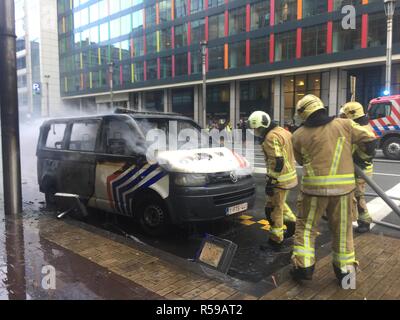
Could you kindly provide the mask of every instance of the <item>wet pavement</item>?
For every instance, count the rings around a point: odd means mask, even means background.
[[[23,177],[24,214],[22,220],[5,221],[3,214],[0,211],[0,299],[156,299],[161,297],[127,279],[48,240],[41,236],[41,232],[46,229],[46,225],[40,222],[48,217],[55,218],[55,212],[46,209],[43,195],[39,193],[36,180],[36,160],[35,155],[36,139],[37,131],[21,129],[21,140]],[[267,290],[267,285],[275,284],[270,279],[290,262],[290,240],[286,242],[287,248],[279,253],[268,250],[260,250],[260,245],[267,242],[268,234],[258,222],[264,219],[264,176],[257,174],[255,178],[257,183],[257,198],[255,208],[246,213],[255,222],[245,226],[239,216],[211,224],[206,223],[173,228],[168,237],[154,238],[146,236],[130,218],[112,216],[100,211],[90,211],[89,217],[84,221],[80,221],[76,227],[90,226],[95,233],[106,231],[125,238],[133,243],[142,243],[188,261],[193,261],[205,235],[210,234],[233,241],[239,246],[228,275],[230,278],[245,282],[250,287],[262,284],[258,291]],[[321,257],[328,254],[330,238],[327,223],[321,220],[320,235],[317,240],[317,250]],[[57,290],[43,289],[42,281],[45,276],[42,269],[47,266],[53,266],[57,271]],[[382,175],[375,179],[387,190],[398,184],[399,179]],[[377,171],[392,174],[399,173],[400,164],[379,164]],[[291,207],[295,209],[297,189],[290,194],[288,201]],[[387,230],[378,228],[377,232],[387,232]],[[2,201],[2,194],[0,185],[0,201]],[[73,218],[68,217],[67,221]]]

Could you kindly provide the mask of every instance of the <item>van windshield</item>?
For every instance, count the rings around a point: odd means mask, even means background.
[[[200,127],[194,122],[189,120],[169,119],[147,119],[135,119],[137,123],[141,129],[145,137],[150,137],[152,130],[160,130],[164,132],[166,136],[166,142],[168,147],[171,147],[175,144],[171,144],[169,140],[172,137],[177,143],[177,148],[180,149],[183,145],[192,144],[194,148],[201,148],[201,137],[202,133]]]
[[[383,118],[384,118],[391,115],[391,103],[389,102],[381,102],[383,103],[372,104],[369,109],[369,118],[372,120]]]

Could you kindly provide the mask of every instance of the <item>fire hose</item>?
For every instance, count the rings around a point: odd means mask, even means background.
[[[368,185],[376,192],[376,195],[380,197],[393,211],[396,215],[400,217],[400,209],[397,205],[392,199],[392,198],[387,195],[386,192],[369,177],[365,174],[361,168],[356,165],[355,166],[355,171],[357,176],[365,180]],[[375,224],[377,224],[391,228],[395,229],[400,230],[400,226],[384,222],[378,221],[374,221]]]

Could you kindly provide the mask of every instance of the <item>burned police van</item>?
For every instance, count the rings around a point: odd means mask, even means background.
[[[47,202],[54,202],[56,194],[75,194],[85,206],[135,218],[147,233],[155,235],[163,233],[169,224],[180,224],[189,222],[212,221],[245,212],[253,206],[255,199],[255,185],[251,172],[251,167],[245,158],[226,148],[194,147],[197,139],[201,139],[201,129],[192,119],[175,114],[141,113],[118,110],[115,114],[96,116],[49,120],[42,125],[37,149],[38,165],[38,180],[41,192],[45,194]]]

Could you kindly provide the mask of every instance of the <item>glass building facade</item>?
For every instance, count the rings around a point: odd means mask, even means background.
[[[111,76],[115,92],[152,88],[157,86],[201,80],[200,40],[208,41],[206,65],[208,79],[228,78],[240,75],[251,75],[255,73],[286,69],[295,65],[299,67],[374,56],[383,55],[386,44],[386,26],[382,0],[234,0],[58,0],[59,45],[60,57],[61,95],[65,97],[78,96],[108,92]],[[323,72],[308,75],[292,77],[293,85],[286,78],[281,80],[286,109],[292,107],[300,93],[314,92],[322,95]],[[225,110],[230,96],[225,84],[211,86],[207,99],[211,113],[218,105]],[[341,8],[349,3],[356,7],[356,29],[343,30]],[[172,100],[178,111],[193,100],[193,93],[179,90],[172,94]],[[400,21],[398,13],[395,18],[394,35],[394,51],[400,53]],[[163,99],[155,94],[148,94],[150,103],[158,110],[162,108]],[[266,79],[270,88],[259,98],[266,103],[272,103],[271,81]],[[111,75],[108,67],[112,61],[114,68]],[[298,88],[297,82],[305,83],[305,88]],[[294,94],[295,98],[286,97],[289,92]],[[258,84],[251,91],[257,92]],[[250,105],[243,108],[251,110]]]

